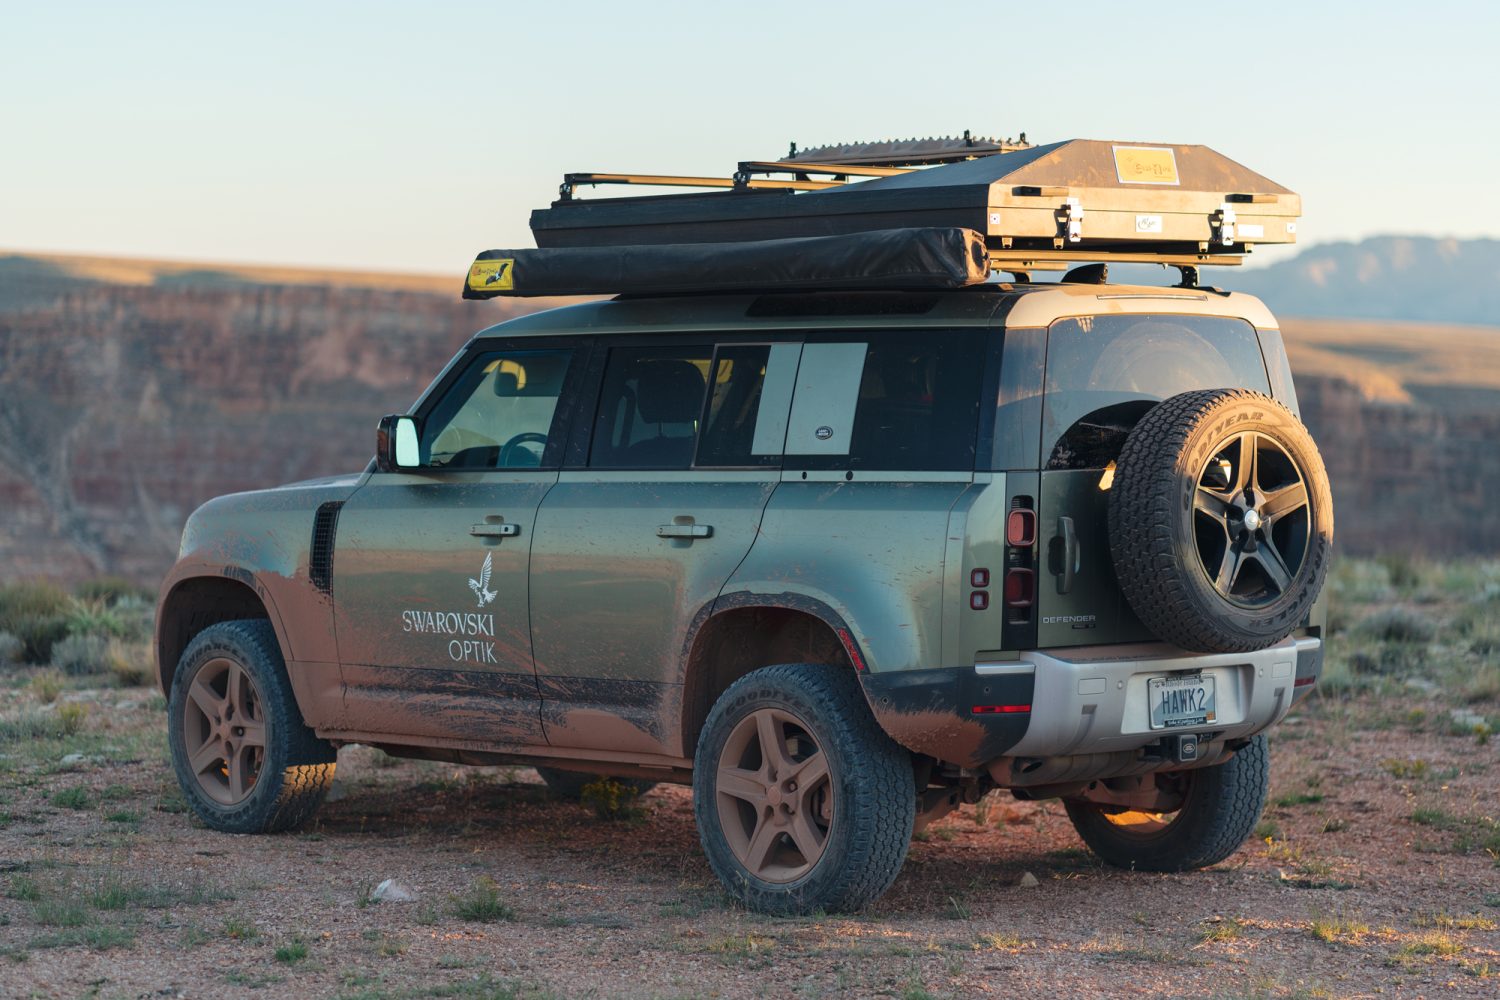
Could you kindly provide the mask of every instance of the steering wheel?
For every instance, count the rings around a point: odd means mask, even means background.
[[[497,466],[502,468],[513,467],[510,458],[515,450],[522,445],[530,443],[539,443],[545,448],[547,440],[547,435],[535,432],[523,432],[513,436],[500,448],[497,458]],[[531,465],[540,465],[541,452],[538,451]]]

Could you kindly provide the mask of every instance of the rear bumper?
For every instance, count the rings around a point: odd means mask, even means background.
[[[1283,719],[1292,704],[1301,654],[1320,652],[1322,642],[1316,638],[1290,638],[1275,646],[1250,653],[1194,654],[1170,646],[1138,644],[1027,652],[1019,661],[976,665],[975,674],[988,677],[1030,673],[1034,684],[1030,723],[1023,737],[1008,750],[1007,756],[1043,757],[1076,756],[1135,750],[1168,736],[1195,733],[1225,740],[1247,739]],[[1217,714],[1211,723],[1164,730],[1150,728],[1147,686],[1150,677],[1187,670],[1216,678]]]
[[[1160,746],[1169,735],[1197,734],[1216,748],[1257,734],[1283,718],[1297,695],[1310,691],[1321,668],[1322,650],[1319,638],[1290,638],[1275,646],[1245,654],[1196,654],[1163,644],[1136,644],[1030,651],[1013,660],[979,663],[972,667],[861,674],[866,696],[879,723],[892,738],[913,751],[970,768],[988,767],[998,760],[1077,758],[1094,770],[1160,759],[1146,748]],[[1217,712],[1213,723],[1167,730],[1150,729],[1146,687],[1149,677],[1198,670],[1215,677]]]

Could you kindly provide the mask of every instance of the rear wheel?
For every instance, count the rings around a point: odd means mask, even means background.
[[[193,812],[211,829],[233,833],[267,833],[297,828],[311,816],[332,784],[337,750],[306,727],[292,691],[273,629],[264,619],[218,623],[202,631],[184,651],[174,678],[168,707],[170,752],[179,784]]]
[[[821,664],[780,665],[755,671],[731,685],[710,711],[696,754],[693,785],[695,814],[705,855],[728,891],[753,910],[776,914],[856,910],[878,897],[892,884],[904,861],[914,825],[916,794],[910,755],[877,727],[855,678],[849,672]]]
[[[1266,737],[1260,734],[1224,764],[1158,776],[1158,781],[1176,785],[1182,796],[1182,808],[1170,813],[1131,810],[1079,801],[1064,802],[1070,819],[1088,847],[1106,863],[1125,869],[1159,872],[1175,872],[1207,867],[1232,855],[1252,832],[1262,812],[1269,782],[1269,763]]]
[[[600,775],[537,766],[536,770],[554,797],[570,801],[578,801],[582,798],[584,786],[600,780]],[[616,783],[632,791],[634,796],[643,795],[655,787],[657,782],[642,779],[622,778],[614,778]]]

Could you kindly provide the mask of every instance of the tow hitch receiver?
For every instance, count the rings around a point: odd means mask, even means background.
[[[1199,755],[1198,737],[1194,734],[1183,734],[1167,738],[1167,751],[1172,760],[1176,763],[1183,764],[1195,762]]]

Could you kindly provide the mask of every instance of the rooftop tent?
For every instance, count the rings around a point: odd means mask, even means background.
[[[491,250],[479,255],[465,280],[465,298],[487,298],[498,295],[655,294],[772,289],[955,288],[982,283],[991,270],[1021,275],[1097,261],[1154,262],[1180,267],[1185,285],[1195,285],[1200,264],[1237,264],[1258,243],[1295,243],[1299,196],[1205,146],[1073,140],[1037,146],[996,139],[972,139],[967,132],[962,139],[910,140],[818,148],[773,161],[742,161],[732,177],[583,173],[565,175],[560,198],[530,217],[538,249]],[[577,199],[576,188],[604,184],[702,188],[692,193]]]
[[[1296,194],[1205,146],[1070,140],[915,169],[894,169],[861,181],[854,166],[843,182],[761,187],[745,181],[745,164],[727,191],[581,200],[565,185],[563,198],[532,214],[531,229],[542,248],[738,242],[840,234],[914,227],[958,227],[978,231],[992,250],[1067,251],[1133,254],[1242,254],[1254,243],[1294,243],[1301,200]],[[805,177],[812,173],[835,174],[837,163],[815,171],[803,162],[786,160],[749,165]],[[626,178],[630,175],[569,175],[587,184],[593,177]]]

